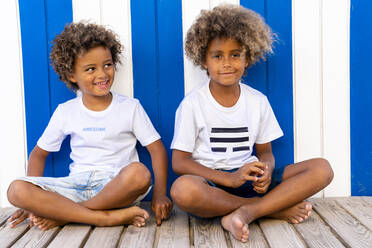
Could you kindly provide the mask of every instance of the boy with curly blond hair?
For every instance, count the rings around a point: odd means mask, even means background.
[[[209,81],[186,96],[177,110],[176,115],[174,136],[171,147],[173,151],[172,164],[174,171],[181,176],[172,184],[171,195],[174,202],[182,209],[196,216],[204,218],[222,216],[221,223],[226,230],[232,233],[235,238],[243,242],[248,240],[248,225],[256,219],[265,216],[281,219],[294,223],[299,223],[310,217],[312,205],[304,200],[327,186],[333,178],[333,172],[329,164],[325,159],[317,158],[285,166],[276,166],[270,142],[284,135],[277,121],[266,96],[245,84],[241,83],[241,79],[249,67],[272,52],[273,34],[269,27],[257,13],[239,6],[231,5],[222,5],[210,10],[203,10],[187,33],[185,45],[186,54],[196,66],[200,66],[209,75]],[[251,153],[255,147],[256,157]]]
[[[47,127],[31,153],[28,161],[27,176],[13,181],[8,190],[8,198],[11,203],[19,208],[9,220],[13,227],[27,218],[30,218],[30,225],[35,225],[43,230],[71,222],[76,222],[102,226],[110,226],[126,224],[132,224],[139,227],[144,226],[149,216],[149,212],[135,205],[151,190],[151,174],[145,165],[139,162],[136,146],[137,140],[148,149],[151,156],[155,180],[152,202],[152,207],[158,225],[169,216],[173,203],[166,197],[167,165],[167,158],[165,149],[156,130],[138,100],[111,92],[111,88],[114,80],[116,64],[120,62],[121,45],[113,32],[99,25],[83,23],[71,23],[54,40],[51,55],[52,64],[60,79],[71,89],[79,92],[75,98],[59,105],[53,114]],[[43,177],[45,161],[49,153],[59,151],[62,141],[70,135],[71,155],[70,174],[66,177],[57,178]]]

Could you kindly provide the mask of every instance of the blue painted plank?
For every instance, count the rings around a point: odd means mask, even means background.
[[[49,102],[48,62],[47,43],[46,31],[45,8],[43,0],[27,1],[29,0],[19,0],[19,7],[22,45],[23,67],[24,88],[26,119],[27,143],[28,154],[32,151],[42,133],[48,124],[51,113]],[[52,161],[49,155],[46,164],[44,174],[49,175],[53,174]]]
[[[177,177],[173,171],[171,165],[171,154],[170,145],[173,137],[175,113],[177,108],[184,96],[184,81],[183,58],[183,46],[182,23],[182,1],[166,0],[158,2],[157,16],[158,20],[157,23],[158,39],[158,53],[157,62],[158,66],[159,94],[159,119],[158,130],[162,137],[162,140],[167,150],[169,160],[168,171],[168,192],[170,186]]]
[[[266,95],[267,93],[268,86],[267,73],[267,62],[263,61],[260,61],[250,68],[248,69],[247,76],[243,78],[243,82],[256,89]],[[258,13],[265,19],[266,19],[265,12],[266,1],[260,0],[241,0],[240,2],[241,6],[252,10]]]
[[[351,7],[350,40],[350,103],[351,147],[351,194],[355,196],[372,196],[372,135],[371,131],[372,123],[372,97],[371,99],[372,86],[370,78],[370,74],[372,51],[372,30],[370,27],[370,14],[372,10],[372,2],[368,0],[351,0]]]
[[[151,120],[155,128],[159,131],[159,80],[157,59],[158,57],[158,41],[157,32],[156,1],[131,1],[132,52],[133,64],[134,97],[139,99],[141,103]],[[140,145],[137,145],[140,161],[146,165],[151,171],[151,159],[146,149]],[[145,200],[149,200],[150,196],[148,196]]]
[[[278,36],[278,41],[274,45],[274,55],[269,57],[268,62],[268,97],[277,118],[284,133],[283,137],[273,142],[273,148],[277,164],[280,166],[293,163],[294,161],[293,113],[293,90],[292,57],[292,17],[291,0],[285,0],[279,1],[277,0],[267,0],[267,22],[272,29]]]
[[[50,108],[53,112],[58,105],[76,96],[72,91],[67,88],[63,82],[59,81],[58,76],[53,69],[50,62],[49,57],[52,45],[52,40],[64,29],[65,25],[71,23],[73,20],[72,1],[58,0],[45,0],[45,5],[47,36],[48,62],[50,97]],[[53,176],[64,176],[68,175],[69,171],[68,165],[72,162],[69,155],[71,151],[68,137],[63,143],[59,152],[52,154],[53,160],[53,167],[54,171]]]
[[[292,45],[291,41],[292,37],[291,26],[291,1],[287,0],[283,1],[265,0],[240,0],[242,6],[253,10],[263,16],[266,22],[278,36],[277,40],[274,44],[274,54],[269,56],[266,62],[260,62],[248,70],[248,75],[245,77],[244,82],[268,96],[270,102],[280,125],[284,132],[284,136],[272,142],[273,150],[276,159],[276,163],[279,167],[293,162],[293,151],[294,147],[293,140],[293,99],[292,76]]]

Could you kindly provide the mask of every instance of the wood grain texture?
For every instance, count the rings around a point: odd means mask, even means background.
[[[52,248],[71,247],[81,247],[81,245],[86,239],[90,232],[92,227],[88,225],[78,224],[71,224],[64,226],[62,229],[50,244],[47,248]]]
[[[0,247],[9,247],[17,241],[29,228],[29,223],[28,221],[24,221],[13,228],[10,228],[10,223],[6,223],[6,224],[0,227]]]
[[[0,226],[5,224],[7,220],[14,211],[15,213],[16,208],[10,207],[6,207],[8,208],[1,208],[0,211]]]
[[[271,248],[284,248],[282,247],[291,248],[305,248],[306,246],[301,238],[297,234],[293,226],[288,223],[288,222],[280,220],[270,219],[260,219],[259,224]]]
[[[344,209],[338,204],[336,199],[328,198],[330,199],[311,199],[311,201],[315,210],[336,233],[341,237],[343,241],[351,247],[356,248],[370,248],[372,243],[372,234],[370,230],[369,230],[356,219],[352,216]]]
[[[241,242],[235,239],[231,233],[229,233],[230,238],[231,242],[232,248],[268,248],[269,246],[265,240],[264,236],[261,230],[257,224],[256,223],[252,223],[250,224],[249,225],[249,233],[248,242],[244,243]]]
[[[372,206],[366,202],[360,197],[349,197],[351,198],[347,198],[337,199],[337,202],[344,208],[353,216],[370,230],[372,230]]]
[[[124,226],[116,226],[114,227],[96,227],[91,233],[85,245],[84,244],[84,248],[94,248],[98,247],[103,248],[109,248],[116,247],[119,241],[119,240],[124,228]]]
[[[141,203],[141,207],[147,210],[150,215],[145,227],[138,227],[131,225],[127,228],[122,236],[118,246],[120,248],[125,248],[140,247],[142,248],[153,247],[154,242],[155,238],[156,228],[155,218],[151,211],[150,203],[148,202]]]
[[[329,227],[322,221],[318,214],[313,211],[311,217],[306,220],[302,223],[293,225],[297,231],[301,234],[306,243],[309,248],[342,248],[346,247],[334,236]]]
[[[56,227],[46,231],[43,231],[38,228],[34,226],[27,232],[15,243],[13,247],[31,248],[40,248],[44,247],[52,241],[55,236],[61,229],[60,227]]]
[[[159,235],[157,247],[162,248],[186,248],[190,247],[189,223],[187,214],[179,209],[176,205],[174,207],[171,214],[168,220],[163,222],[159,229],[158,235]]]
[[[189,217],[191,218],[191,228],[193,228],[194,238],[194,247],[196,248],[200,247],[207,248],[223,248],[227,247],[227,244],[224,232],[220,223],[220,218],[208,219],[202,219],[193,217]]]

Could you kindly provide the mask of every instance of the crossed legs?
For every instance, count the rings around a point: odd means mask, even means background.
[[[224,228],[229,231],[239,240],[246,243],[248,236],[248,224],[260,217],[267,216],[283,219],[297,224],[310,215],[311,207],[310,203],[302,202],[307,198],[326,187],[333,180],[333,172],[328,162],[323,159],[312,159],[287,166],[283,174],[282,183],[277,186],[263,197],[249,198],[243,198],[232,195],[218,188],[209,186],[202,177],[188,175],[182,176],[176,180],[171,189],[171,195],[173,200],[179,207],[185,211],[201,217],[208,217],[223,216],[221,221]]]
[[[146,211],[136,206],[125,208],[135,201],[139,196],[147,191],[151,182],[151,175],[148,169],[142,163],[132,163],[121,170],[119,174],[113,179],[95,196],[84,202],[76,203],[69,199],[63,196],[53,192],[46,191],[31,183],[19,180],[13,181],[8,190],[8,199],[13,205],[30,212],[36,225],[45,230],[54,226],[70,222],[74,222],[90,224],[98,226],[111,226],[125,224],[134,224],[138,226],[143,226],[149,215]]]

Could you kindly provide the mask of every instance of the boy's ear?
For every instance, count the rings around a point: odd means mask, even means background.
[[[76,82],[75,78],[73,74],[71,74],[68,76],[68,80],[72,83],[76,83],[77,81]]]

